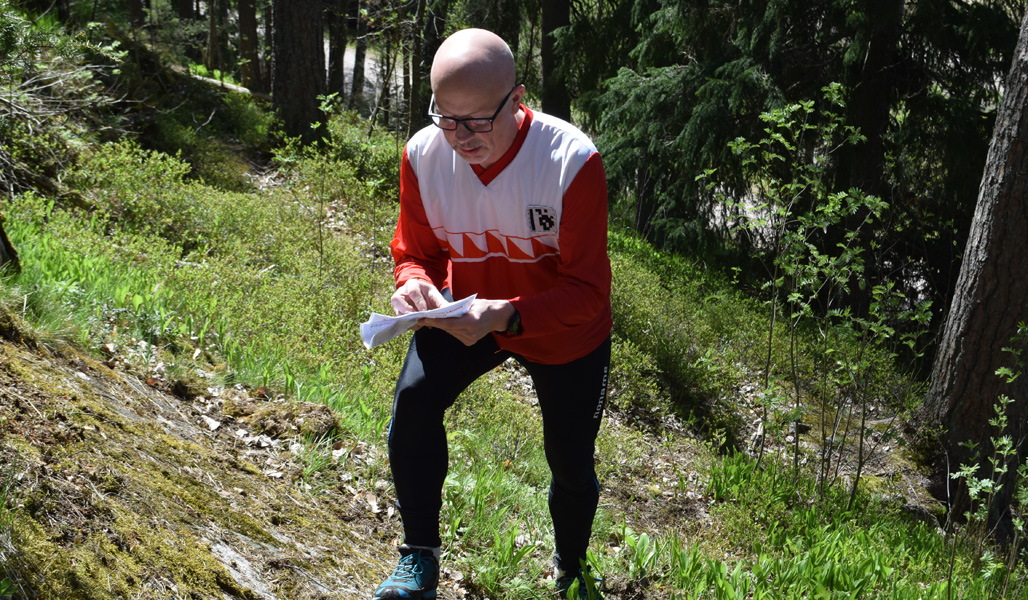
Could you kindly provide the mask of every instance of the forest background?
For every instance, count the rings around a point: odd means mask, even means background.
[[[468,26],[491,28],[510,42],[532,103],[589,131],[604,156],[611,192],[611,249],[615,275],[615,360],[611,414],[599,456],[621,457],[602,469],[611,481],[592,559],[610,597],[1024,597],[1021,445],[1024,410],[1019,378],[1024,306],[1007,309],[1014,326],[989,333],[1004,361],[965,368],[978,379],[1001,382],[954,410],[930,391],[948,351],[940,343],[954,300],[994,135],[1014,78],[1024,2],[881,1],[779,2],[596,1],[227,2],[60,1],[0,3],[0,183],[4,253],[3,336],[62,365],[95,360],[189,404],[193,421],[237,422],[268,438],[293,468],[283,494],[374,509],[341,521],[388,546],[397,532],[382,449],[389,391],[403,349],[365,353],[354,328],[389,297],[388,239],[396,208],[396,169],[404,138],[426,122],[429,59],[449,31]],[[206,533],[166,516],[148,524],[116,498],[181,492],[148,490],[109,457],[84,464],[71,447],[55,454],[15,414],[35,412],[44,427],[71,418],[84,444],[120,418],[95,406],[38,412],[26,385],[53,403],[80,399],[15,369],[15,350],[7,349],[0,597],[324,596],[347,585],[290,588],[242,579]],[[446,512],[452,594],[475,597],[536,597],[548,575],[545,516],[538,502],[545,472],[527,430],[510,427],[532,411],[523,376],[511,367],[494,375],[502,391],[475,387],[454,417]],[[251,577],[286,567],[368,583],[378,577],[374,544],[358,553],[366,568],[272,552]],[[251,406],[328,405],[333,425],[294,441]],[[182,557],[140,533],[152,527],[194,540]],[[75,476],[94,485],[68,506],[54,499]],[[206,553],[229,574],[204,579],[193,552]],[[263,527],[282,518],[235,507]],[[206,502],[193,490],[192,511],[204,515]]]

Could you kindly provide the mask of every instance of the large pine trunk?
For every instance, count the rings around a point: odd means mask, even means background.
[[[559,72],[558,67],[559,62],[556,53],[554,32],[557,28],[568,26],[570,22],[570,0],[550,0],[542,4],[542,33],[541,56],[542,78],[541,102],[543,112],[563,119],[567,121],[571,121],[570,98],[564,74]]]
[[[982,454],[992,453],[990,440],[1000,434],[989,423],[999,396],[1004,394],[1015,400],[1009,407],[1009,431],[1023,458],[1028,410],[1028,373],[1009,384],[995,373],[1001,367],[1017,368],[1014,355],[1008,348],[1023,351],[1027,346],[1023,340],[1013,343],[1019,324],[1028,320],[1028,261],[1024,257],[1028,228],[1028,119],[1028,15],[1026,11],[1010,74],[1007,78],[961,270],[933,370],[926,406],[928,424],[941,427],[943,454],[940,458],[940,471],[945,477],[976,458],[963,444],[976,441]],[[989,514],[993,523],[998,525],[1003,539],[1013,485],[1004,485]],[[989,463],[982,457],[979,477],[991,474]],[[966,505],[958,500],[955,506],[961,512]]]
[[[262,75],[258,49],[259,41],[257,27],[257,18],[255,0],[238,0],[238,18],[240,39],[239,43],[240,63],[240,73],[242,85],[252,91],[261,92],[267,92]]]
[[[324,121],[324,115],[320,109],[319,96],[324,94],[326,86],[322,9],[322,0],[275,0],[274,9],[272,98],[274,106],[281,116],[286,134],[291,137],[300,137],[306,144],[320,137],[320,131],[311,126]]]
[[[4,216],[0,213],[0,270],[6,270],[11,269],[15,271],[20,270],[20,264],[17,253],[13,245],[10,241],[4,228]]]

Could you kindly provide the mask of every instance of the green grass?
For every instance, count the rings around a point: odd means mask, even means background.
[[[86,213],[28,193],[3,202],[9,233],[22,256],[23,272],[4,279],[0,302],[31,325],[33,336],[45,345],[70,342],[89,349],[119,348],[130,369],[186,380],[202,368],[222,382],[271,387],[293,400],[327,404],[340,415],[339,437],[309,441],[299,453],[303,485],[316,494],[332,469],[346,469],[370,486],[389,479],[384,447],[393,385],[406,349],[403,339],[369,353],[360,343],[357,327],[370,311],[386,311],[392,284],[387,245],[395,215],[397,141],[381,134],[366,141],[364,122],[344,114],[329,123],[334,139],[324,151],[287,153],[279,162],[285,184],[262,192],[225,191],[192,178],[184,162],[125,143],[102,146],[84,155],[72,179],[96,209]],[[767,457],[758,468],[750,458],[716,451],[738,440],[738,386],[759,380],[767,341],[764,306],[733,287],[732,280],[687,259],[663,256],[627,232],[611,234],[615,319],[611,405],[628,425],[608,422],[598,440],[601,478],[613,486],[623,477],[686,494],[686,474],[676,467],[678,482],[652,481],[654,452],[690,446],[696,458],[707,522],[646,521],[631,514],[633,500],[604,500],[596,522],[591,562],[608,583],[662,598],[949,598],[949,585],[964,598],[995,598],[1005,574],[998,557],[977,560],[959,540],[907,519],[894,506],[861,493],[857,508],[848,508],[841,490],[816,495],[808,473],[797,477],[780,457]],[[451,469],[444,488],[443,528],[445,562],[468,575],[468,583],[490,597],[531,598],[540,596],[553,543],[545,499],[548,480],[537,411],[504,384],[513,374],[503,368],[472,386],[448,415]],[[705,445],[652,424],[677,416],[708,436]],[[321,220],[330,210],[343,216],[339,230],[327,230]],[[787,352],[777,341],[771,355],[782,362]],[[358,443],[375,450],[353,461]],[[330,458],[336,444],[345,450],[337,465]]]

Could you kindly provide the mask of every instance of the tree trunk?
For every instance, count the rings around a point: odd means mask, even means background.
[[[255,0],[239,0],[238,9],[238,17],[240,33],[239,51],[240,55],[240,72],[242,85],[252,91],[267,92],[261,72],[258,47],[257,18]]]
[[[328,73],[328,93],[338,93],[341,98],[345,91],[345,53],[347,45],[347,10],[348,0],[330,0],[326,13],[326,18],[328,22],[329,46]]]
[[[448,19],[451,0],[427,0],[428,4],[422,37],[424,45],[423,49],[424,55],[430,63],[443,40]]]
[[[210,76],[215,77],[214,70],[223,70],[224,54],[220,43],[221,19],[222,10],[220,5],[228,0],[211,0],[208,9],[208,34],[207,47],[204,64]]]
[[[176,0],[175,5],[178,18],[182,20],[192,20],[194,17],[193,0]]]
[[[863,57],[852,71],[850,86],[852,92],[847,105],[849,115],[848,124],[858,127],[867,140],[847,149],[848,157],[840,160],[840,167],[848,181],[836,189],[858,188],[869,194],[882,197],[884,189],[885,157],[884,135],[889,126],[892,102],[895,91],[895,68],[900,62],[897,50],[900,38],[906,0],[874,0],[865,7],[866,12],[877,17],[870,20],[867,31],[862,34],[868,39]]]
[[[292,137],[300,137],[304,143],[309,143],[321,137],[322,128],[315,130],[313,126],[324,123],[324,115],[320,109],[319,96],[325,93],[325,70],[322,10],[321,0],[275,0],[273,7],[274,11],[272,89],[273,105],[282,119],[286,135]]]
[[[427,124],[427,110],[422,105],[422,98],[423,72],[425,68],[424,51],[424,38],[423,34],[425,19],[427,0],[418,0],[415,15],[411,38],[411,65],[410,88],[408,99],[408,124],[407,137],[417,130]]]
[[[378,118],[383,126],[388,127],[389,125],[393,95],[394,68],[397,60],[395,48],[390,34],[385,40],[385,47],[383,55],[379,57],[378,66],[378,77],[381,84],[378,93],[376,102],[370,118],[373,122]]]
[[[274,10],[273,6],[274,0],[261,0],[264,24],[263,47],[263,52],[260,53],[262,61],[261,67],[261,71],[264,75],[265,92],[269,90],[271,86],[274,40]]]
[[[16,272],[20,271],[20,262],[16,251],[13,245],[10,241],[4,229],[3,225],[5,218],[0,213],[0,273],[3,270],[12,270]]]
[[[1005,434],[1011,436],[1023,456],[1028,410],[1028,373],[1009,385],[995,372],[1003,366],[1019,370],[1008,347],[1022,352],[1026,346],[1024,339],[1013,343],[1020,322],[1028,321],[1028,261],[1024,257],[1024,243],[1028,235],[1028,127],[1028,11],[1026,13],[998,115],[962,265],[943,336],[934,364],[926,405],[928,424],[940,427],[945,455],[939,464],[952,472],[977,459],[961,443],[980,442],[979,477],[992,473],[986,458],[991,452],[990,440],[1000,434],[988,423],[1001,393],[1015,400],[1008,408],[1009,427]],[[1003,541],[1012,485],[1004,485],[989,513],[993,524],[1000,524],[1000,537]]]
[[[131,24],[133,28],[141,28],[145,23],[145,15],[142,0],[128,0],[128,10]]]
[[[542,34],[541,55],[542,77],[541,103],[543,112],[568,121],[571,121],[570,99],[564,74],[558,70],[558,59],[555,52],[555,42],[554,33],[556,29],[570,25],[570,0],[547,0],[542,3]]]
[[[365,106],[364,95],[365,73],[365,61],[367,49],[368,24],[367,17],[361,11],[363,3],[359,0],[353,0],[357,7],[357,26],[351,95],[349,105],[349,109],[362,110]]]

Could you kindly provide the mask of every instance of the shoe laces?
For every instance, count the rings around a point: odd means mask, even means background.
[[[409,580],[413,580],[425,572],[424,562],[421,550],[414,550],[403,556],[402,556],[394,572],[394,577],[398,579]]]

